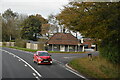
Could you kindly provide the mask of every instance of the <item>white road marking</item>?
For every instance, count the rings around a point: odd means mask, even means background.
[[[26,67],[27,67],[26,63],[25,66]]]
[[[37,79],[39,78],[37,77],[36,77]]]
[[[52,60],[57,62],[61,64],[63,63],[57,60],[53,59]]]
[[[71,72],[80,77],[86,80],[89,80],[87,79],[83,76],[67,68],[65,69]]]
[[[42,77],[39,72],[32,67],[29,63],[26,63],[28,62],[18,56],[5,50],[0,49],[0,50],[5,52],[8,53],[9,53],[19,59],[32,69],[39,77]]]
[[[74,57],[62,57],[65,59],[69,59]]]
[[[34,73],[32,73],[34,77],[38,80],[40,80],[36,74]]]
[[[32,73],[34,77],[38,80],[40,80],[36,74],[34,73]]]
[[[35,76],[37,75],[35,73],[31,73]]]
[[[73,69],[66,64],[65,66],[68,68],[64,68],[67,70],[80,77],[86,80],[88,80],[88,79],[81,75],[76,72],[77,71]]]

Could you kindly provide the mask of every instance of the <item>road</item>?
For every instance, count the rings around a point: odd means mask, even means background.
[[[67,79],[72,80],[85,80],[86,78],[78,73],[70,69],[65,66],[70,60],[74,58],[83,57],[87,56],[87,54],[62,54],[50,53],[52,56],[53,60],[53,64],[51,65],[38,65],[35,63],[33,63],[33,55],[34,53],[22,51],[8,48],[2,48],[2,76],[3,80],[7,80],[6,79],[10,80],[10,79],[14,80],[18,79],[25,80],[50,80],[48,79],[53,80],[57,80],[55,79],[64,80],[69,80]],[[94,55],[98,55],[98,53],[91,53]]]

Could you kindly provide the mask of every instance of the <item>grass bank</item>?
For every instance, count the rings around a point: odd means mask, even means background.
[[[10,47],[6,46],[2,46],[5,47],[12,48],[25,51],[33,52],[40,51],[44,51],[42,50],[36,50],[24,48],[18,47],[12,47],[8,46]],[[47,51],[50,53],[86,53],[84,52],[66,52],[54,51]]]
[[[120,76],[119,68],[120,70],[120,65],[116,65],[112,64],[103,58],[102,58],[98,56],[97,57],[93,57],[93,60],[91,60],[87,57],[88,58],[83,58],[75,59],[68,63],[70,64],[67,64],[76,70],[89,78],[98,78],[103,80],[103,78],[112,78],[113,80],[117,80],[114,78],[120,78],[119,74]]]
[[[29,51],[29,52],[35,52],[39,50],[27,49],[27,48],[21,48],[21,47],[9,47],[7,46],[8,48],[18,49],[18,50]],[[5,46],[6,47],[6,46]]]

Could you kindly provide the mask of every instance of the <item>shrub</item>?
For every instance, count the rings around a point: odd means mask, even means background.
[[[10,42],[15,42],[15,40],[10,40]]]
[[[118,45],[119,39],[117,36],[118,35],[112,35],[112,36],[106,39],[105,38],[103,42],[102,40],[102,44],[100,46],[100,50],[99,48],[100,52],[101,57],[102,56],[113,63],[118,64],[120,64],[120,54],[119,53],[120,49],[118,49]]]
[[[6,42],[4,42],[3,41],[2,46],[6,46]]]
[[[25,40],[21,39],[17,39],[16,38],[15,43],[16,41],[15,46],[23,48],[26,48],[26,44],[27,42]]]

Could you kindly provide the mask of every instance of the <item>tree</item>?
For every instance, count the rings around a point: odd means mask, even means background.
[[[16,27],[18,25],[15,24],[18,16],[18,14],[14,12],[10,9],[7,9],[2,15],[2,31],[3,35],[2,33],[3,41],[11,41],[11,40],[16,38],[17,34]]]
[[[30,16],[26,19],[23,21],[22,26],[22,32],[21,30],[22,37],[23,39],[36,40],[39,38],[37,37],[41,35],[41,29],[42,23],[47,23],[47,20],[46,20],[39,15],[34,15],[36,16],[32,15]]]
[[[16,30],[18,35],[17,36],[17,41],[19,38],[20,40],[22,36],[21,33],[21,24],[22,24],[24,20],[28,18],[28,15],[23,14],[19,14],[18,16],[18,20],[17,18],[15,25],[16,23],[17,27]]]
[[[64,8],[61,13],[57,16],[59,21],[63,24],[68,28],[72,30],[81,32],[81,33],[87,37],[94,38],[100,43],[100,52],[102,56],[114,63],[119,63],[120,58],[119,58],[120,56],[118,48],[118,44],[117,44],[120,40],[119,33],[120,27],[120,2],[116,2],[112,3],[108,2],[96,2],[98,3],[90,2],[73,2],[75,1],[71,2],[66,6]],[[102,41],[99,41],[100,40]]]
[[[38,20],[40,20],[42,24],[44,24],[48,23],[48,20],[44,18],[39,14],[36,14],[36,17],[40,19]]]
[[[41,29],[41,34],[47,37],[49,37],[50,24],[42,24]]]
[[[48,17],[49,24],[51,24],[50,27],[50,33],[55,33],[59,32],[58,21],[56,20],[56,16],[52,14],[51,13]]]

